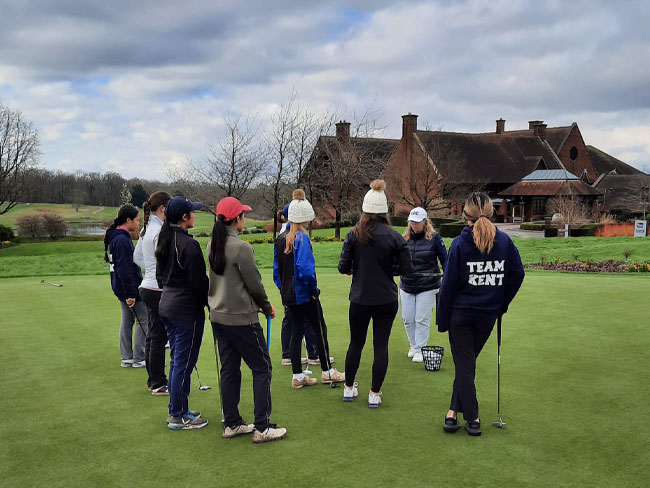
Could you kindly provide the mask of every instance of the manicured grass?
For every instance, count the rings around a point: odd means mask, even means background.
[[[477,363],[477,387],[485,435],[472,439],[463,432],[444,434],[441,424],[449,402],[454,367],[445,335],[433,331],[429,343],[446,347],[441,372],[428,372],[406,359],[408,344],[398,315],[390,342],[390,366],[383,388],[384,404],[376,412],[367,408],[366,396],[370,380],[371,340],[369,336],[358,377],[360,396],[353,405],[342,402],[342,390],[319,385],[298,391],[290,390],[290,368],[280,366],[280,317],[274,321],[271,353],[275,366],[273,380],[273,421],[288,428],[287,440],[260,446],[253,445],[248,437],[226,440],[221,438],[215,358],[208,325],[198,365],[203,383],[214,388],[201,393],[194,375],[189,405],[211,421],[207,428],[195,432],[173,432],[166,429],[167,399],[150,396],[145,387],[145,371],[119,368],[119,307],[105,276],[52,276],[63,288],[40,285],[37,278],[0,279],[3,313],[0,329],[6,366],[2,375],[0,405],[7,418],[0,425],[0,478],[5,486],[456,486],[643,486],[650,463],[647,454],[649,430],[642,418],[650,399],[645,368],[650,342],[646,308],[650,279],[644,276],[577,275],[531,272],[505,319],[502,353],[502,413],[508,427],[500,431],[488,425],[496,418],[496,341],[493,335]],[[319,280],[335,365],[342,369],[349,336],[347,318],[349,278],[330,270],[319,270]],[[249,371],[244,365],[241,410],[245,420],[252,421],[252,384]],[[263,275],[273,302],[281,310],[268,270]]]
[[[19,204],[10,211],[0,216],[0,224],[15,227],[15,223],[16,219],[23,215],[35,213],[41,210],[48,210],[58,214],[69,222],[97,222],[112,221],[117,215],[118,208],[114,207],[104,207],[101,211],[99,206],[80,206],[77,211],[73,205],[69,204],[49,204],[35,203],[33,204]]]
[[[0,277],[107,274],[107,266],[103,259],[103,242],[45,241],[36,243],[27,243],[0,250]],[[541,262],[542,255],[547,262],[555,258],[565,261],[574,260],[576,255],[582,260],[590,259],[596,261],[607,259],[625,261],[625,252],[630,251],[630,259],[637,261],[650,261],[650,239],[638,239],[628,237],[608,238],[583,237],[566,239],[514,239],[524,263]],[[337,268],[342,242],[316,242],[313,244],[317,265],[321,268]],[[272,244],[258,244],[254,246],[257,265],[263,269],[272,268],[273,248]],[[201,237],[196,239],[205,251],[209,237]],[[242,238],[253,239],[258,235],[243,235]],[[452,239],[445,239],[448,248]]]

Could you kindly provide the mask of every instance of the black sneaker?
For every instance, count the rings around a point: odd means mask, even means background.
[[[458,431],[461,427],[461,425],[456,418],[448,417],[446,417],[445,420],[443,428],[444,428],[445,432],[452,433],[454,433]]]
[[[181,417],[170,417],[169,419],[168,428],[172,430],[184,430],[199,429],[204,427],[208,424],[208,420],[203,418],[196,417],[192,417],[185,415]]]
[[[159,387],[151,390],[153,396],[169,396],[168,385],[163,385]]]
[[[466,424],[465,428],[468,434],[472,436],[480,436],[482,433],[480,426],[480,420],[476,420],[472,421],[468,421]]]

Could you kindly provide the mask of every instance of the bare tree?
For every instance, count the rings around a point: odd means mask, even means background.
[[[308,183],[310,197],[318,206],[331,209],[334,214],[335,237],[340,239],[340,232],[343,217],[348,214],[358,213],[362,197],[371,181],[379,177],[391,157],[396,146],[395,140],[377,138],[385,129],[379,125],[380,111],[374,103],[359,114],[354,113],[349,136],[346,132],[339,137],[321,137],[305,172],[304,180]]]
[[[589,218],[591,213],[590,207],[581,197],[573,195],[560,196],[554,197],[548,200],[547,205],[547,210],[554,215],[554,221],[562,225],[568,224],[570,226],[583,221]],[[555,218],[555,214],[560,217]]]
[[[392,185],[390,189],[391,193],[396,196],[397,201],[411,207],[421,207],[428,211],[449,210],[454,206],[462,203],[470,192],[479,190],[486,184],[478,178],[474,177],[466,170],[463,157],[451,138],[445,137],[441,127],[434,131],[427,126],[425,130],[417,132],[413,142],[414,146],[410,153],[406,168],[394,166],[390,168],[387,176],[391,176]]]
[[[25,120],[21,112],[10,109],[4,105],[0,105],[0,215],[5,213],[12,209],[23,196],[25,188],[25,176],[27,171],[37,163],[39,155],[39,139],[37,130],[32,123]]]
[[[272,116],[269,128],[265,132],[267,165],[266,179],[264,190],[264,196],[273,217],[273,241],[277,237],[277,213],[289,196],[291,191],[291,170],[290,155],[296,126],[297,116],[295,108],[297,95],[295,89],[288,99],[280,105]]]

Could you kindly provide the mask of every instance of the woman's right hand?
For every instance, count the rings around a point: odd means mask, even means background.
[[[271,304],[271,318],[274,319],[275,319],[276,315],[275,307]]]

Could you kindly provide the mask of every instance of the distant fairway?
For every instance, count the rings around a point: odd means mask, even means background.
[[[7,365],[1,377],[0,407],[15,419],[0,425],[0,478],[3,486],[374,486],[642,486],[650,463],[647,455],[649,430],[641,417],[650,401],[646,367],[650,340],[646,303],[650,294],[650,277],[638,275],[607,276],[530,272],[504,323],[502,388],[502,413],[508,425],[503,431],[488,426],[496,417],[496,343],[493,335],[479,360],[477,386],[485,435],[472,439],[463,432],[448,436],[440,427],[448,404],[454,370],[446,335],[433,332],[429,343],[446,347],[441,372],[432,373],[406,359],[408,345],[399,315],[393,326],[388,376],[383,387],[384,403],[377,412],[367,409],[367,393],[370,383],[370,336],[358,376],[360,396],[354,404],[343,404],[341,389],[332,390],[321,385],[296,392],[290,389],[291,368],[280,366],[280,317],[273,322],[272,357],[274,363],[272,420],[289,429],[286,441],[260,446],[252,445],[249,437],[221,440],[214,352],[208,325],[198,365],[202,380],[214,389],[201,393],[194,376],[190,404],[211,421],[206,430],[176,433],[166,429],[167,399],[152,397],[145,388],[145,371],[119,368],[119,306],[110,289],[108,276],[50,276],[62,289],[39,284],[39,277],[0,280],[3,314],[0,330]],[[347,317],[349,278],[327,269],[319,269],[319,279],[335,365],[342,369],[348,340]],[[244,367],[241,412],[247,421],[253,420],[250,372]],[[274,304],[282,309],[268,270],[263,275]],[[154,452],[162,464],[150,462]]]

